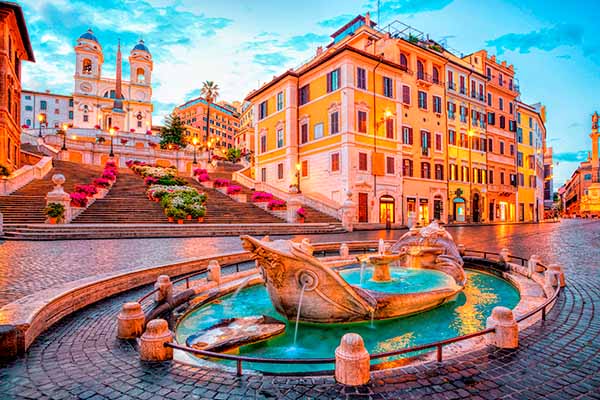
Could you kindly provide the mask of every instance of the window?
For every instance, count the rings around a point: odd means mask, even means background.
[[[499,141],[499,144],[500,154],[505,154],[505,143],[503,141]]]
[[[92,73],[92,62],[91,60],[86,58],[82,62],[82,73],[87,75]]]
[[[455,90],[455,86],[453,77],[453,73],[452,71],[448,71],[448,88],[451,90]]]
[[[501,111],[503,111],[504,107],[504,102],[503,98],[499,97],[498,100],[498,106]]]
[[[267,151],[267,139],[266,135],[261,135],[260,140],[260,152],[263,153]]]
[[[357,121],[358,125],[357,126],[357,130],[361,133],[366,133],[367,131],[367,112],[363,111],[358,111],[358,117]]]
[[[509,102],[509,113],[512,114],[513,114],[513,103],[511,102]]]
[[[459,79],[459,89],[461,94],[466,94],[466,87],[465,78],[464,76],[460,76]]]
[[[366,89],[366,70],[362,68],[358,67],[357,70],[357,88],[362,89]]]
[[[395,174],[395,158],[393,157],[386,157],[386,173],[391,175]]]
[[[383,77],[383,84],[384,96],[391,98],[393,98],[393,81],[392,79],[387,77]]]
[[[517,164],[519,167],[523,167],[523,153],[521,152],[517,152]]]
[[[438,180],[444,180],[443,165],[441,164],[435,164],[435,179]]]
[[[25,110],[28,111],[32,111],[32,106],[28,105],[26,107],[25,105]]]
[[[388,118],[387,120],[386,118],[386,125],[385,123],[386,129],[386,138],[390,139],[394,139],[395,135],[394,134],[394,121],[392,118]]]
[[[502,86],[503,86],[504,81],[503,78],[503,74],[501,73],[499,73],[499,85]]]
[[[407,176],[412,177],[413,175],[413,161],[409,159],[403,159],[403,170],[402,172],[404,176]]]
[[[487,100],[488,105],[491,106],[492,106],[492,94],[490,93],[488,93]]]
[[[140,128],[142,127],[142,121],[137,121],[137,127]]]
[[[474,80],[471,80],[471,84],[470,88],[471,92],[471,96],[472,98],[476,98],[477,96],[476,88],[476,84]]]
[[[491,112],[488,112],[487,115],[488,125],[495,125],[495,113]]]
[[[517,131],[517,142],[519,143],[523,143],[523,133],[522,128],[518,128]]]
[[[303,177],[307,177],[308,175],[308,162],[307,160],[303,160],[301,164],[301,176]]]
[[[460,134],[460,147],[466,148],[470,147],[468,145],[468,137],[466,133],[462,132]]]
[[[453,103],[449,101],[447,104],[448,116],[450,119],[454,119],[455,118],[456,108],[456,104]]]
[[[332,153],[330,158],[331,164],[330,164],[332,173],[333,172],[338,172],[340,169],[340,154],[338,153]]]
[[[492,75],[491,70],[488,66],[486,69],[486,75],[489,81],[490,78],[491,80]]]
[[[400,65],[405,68],[402,69],[407,70],[408,66],[408,61],[406,55],[401,53],[400,56]]]
[[[513,156],[514,156],[515,150],[514,144],[511,143],[509,149],[510,147],[510,155]]]
[[[442,101],[441,97],[437,96],[433,96],[433,104],[434,112],[438,114],[441,114],[442,112]]]
[[[427,108],[427,93],[426,93],[422,91],[418,91],[418,104],[419,108],[426,110]]]
[[[276,101],[277,107],[277,111],[281,111],[283,109],[284,103],[284,94],[283,92],[279,92],[278,94],[277,92],[277,103]]]
[[[533,143],[533,134],[530,130],[529,135],[529,145],[531,145],[532,147]]]
[[[461,170],[462,176],[461,175],[461,180],[465,182],[469,182],[469,167],[465,166],[462,166]]]
[[[367,154],[365,153],[359,152],[358,156],[359,162],[359,170],[362,171],[366,171],[368,170],[367,161]]]
[[[427,179],[431,179],[430,163],[426,162],[421,162],[421,178]]]
[[[89,117],[86,113],[84,116],[83,114],[83,120],[84,122],[88,122],[89,121]]]
[[[283,179],[284,173],[283,163],[279,163],[277,166],[278,175],[278,179],[280,180]]]
[[[425,155],[429,155],[429,150],[431,146],[431,137],[430,132],[425,131],[421,129],[421,144],[422,154]]]
[[[449,179],[452,180],[457,180],[457,165],[455,164],[450,164],[449,167],[449,172],[450,174]]]
[[[436,134],[435,137],[435,150],[441,152],[442,150],[442,135],[440,134]]]
[[[278,129],[276,133],[276,136],[277,148],[279,148],[283,147],[284,143],[284,133],[283,129]]]
[[[502,170],[500,173],[500,184],[503,185],[505,184],[505,174]]]
[[[479,99],[480,101],[484,101],[484,97],[485,95],[483,87],[483,84],[479,84]]]
[[[313,137],[315,140],[318,139],[322,138],[324,133],[323,130],[323,123],[318,123],[314,125],[314,133]]]
[[[467,122],[467,107],[463,106],[460,106],[460,121],[463,122]]]
[[[267,115],[268,110],[267,107],[267,100],[266,100],[259,104],[259,120],[262,119],[264,119]],[[209,121],[212,123],[213,123],[213,121]]]
[[[25,100],[31,100],[31,95],[25,95]]]
[[[405,104],[409,105],[411,104],[410,87],[406,85],[403,85],[402,90],[402,102]]]
[[[413,143],[413,131],[411,127],[404,126],[402,127],[403,137],[403,143],[406,144],[412,145]]]
[[[309,85],[305,85],[299,89],[299,104],[301,105],[306,104],[309,100]]]
[[[494,171],[492,170],[488,170],[488,180],[489,184],[493,184],[494,182]]]
[[[145,72],[143,68],[137,68],[136,73],[137,81],[140,83],[144,83],[145,81]]]
[[[330,134],[335,134],[339,133],[339,115],[338,111],[335,111],[330,114]]]
[[[448,133],[448,144],[452,145],[456,145],[456,132],[453,130],[449,130]]]
[[[31,125],[31,120],[29,119],[26,120],[26,124],[29,128]]]
[[[40,100],[40,109],[43,110],[47,110],[47,102],[46,100],[42,100],[41,102]]]
[[[60,114],[60,111],[57,107],[54,111],[55,116],[56,115]]]
[[[307,123],[303,123],[300,128],[301,128],[301,144],[307,143],[309,139],[308,136],[308,125]]]
[[[432,79],[433,83],[438,84],[440,83],[439,76],[439,68],[434,66],[432,72]]]
[[[419,60],[417,60],[417,79],[423,79],[425,78],[424,67],[423,63]]]
[[[499,119],[499,127],[503,129],[505,128],[506,124],[506,120],[504,116],[500,116]]]
[[[339,68],[334,70],[327,74],[327,92],[331,92],[336,90],[339,89],[340,83],[340,70]]]

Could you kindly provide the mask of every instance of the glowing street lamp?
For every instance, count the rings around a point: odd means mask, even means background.
[[[193,145],[193,163],[194,165],[197,164],[196,152],[196,148],[198,141],[198,140],[195,136],[192,141]]]
[[[63,144],[61,150],[67,150],[66,144],[66,140],[67,134],[68,124],[64,124],[62,125],[63,133]],[[40,127],[40,131],[41,133],[41,129]],[[41,137],[41,134],[40,135]]]
[[[295,164],[296,169],[297,187],[298,193],[300,193],[301,192],[300,187],[300,179],[301,163],[299,162]]]
[[[44,120],[44,115],[40,113],[38,116],[39,126],[39,135],[38,135],[41,139],[42,135],[42,123]]]
[[[112,126],[109,130],[109,132],[111,140],[110,145],[111,145],[110,149],[110,153],[109,155],[111,158],[114,157],[113,146],[113,140],[115,132],[115,130]]]

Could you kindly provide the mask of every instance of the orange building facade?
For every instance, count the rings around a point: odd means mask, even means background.
[[[17,170],[21,165],[20,154],[20,138],[21,78],[21,61],[35,61],[27,29],[21,7],[14,3],[0,2],[0,110],[0,165],[7,167],[9,171]]]

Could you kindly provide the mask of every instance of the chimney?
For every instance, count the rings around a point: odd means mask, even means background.
[[[491,59],[492,62],[496,62],[496,56],[494,55],[492,55],[490,59]]]
[[[364,21],[366,26],[369,27],[371,26],[370,16],[370,12],[368,12],[365,14]]]
[[[323,48],[322,46],[318,46],[316,52],[316,56],[318,56],[322,54],[323,52]]]
[[[504,68],[505,67],[507,66],[506,61],[502,61],[501,64]]]

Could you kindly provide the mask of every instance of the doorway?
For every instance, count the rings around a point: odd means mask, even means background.
[[[443,202],[440,196],[436,196],[434,199],[434,219],[440,221],[441,221],[443,212]]]
[[[358,222],[361,223],[367,223],[368,221],[368,193],[358,193]]]
[[[380,198],[380,205],[379,209],[380,209],[379,215],[380,223],[386,223],[389,219],[390,223],[395,223],[395,217],[394,213],[395,207],[395,201],[393,197],[388,195],[385,195]]]
[[[453,200],[454,210],[454,220],[457,222],[465,222],[465,201],[462,197],[458,197]]]
[[[480,205],[479,207],[480,201],[480,197],[478,193],[474,193],[476,194],[473,194],[472,203],[472,216],[473,222],[480,222]]]
[[[419,221],[423,226],[428,224],[429,222],[429,206],[428,199],[419,199],[419,213],[418,215]]]

